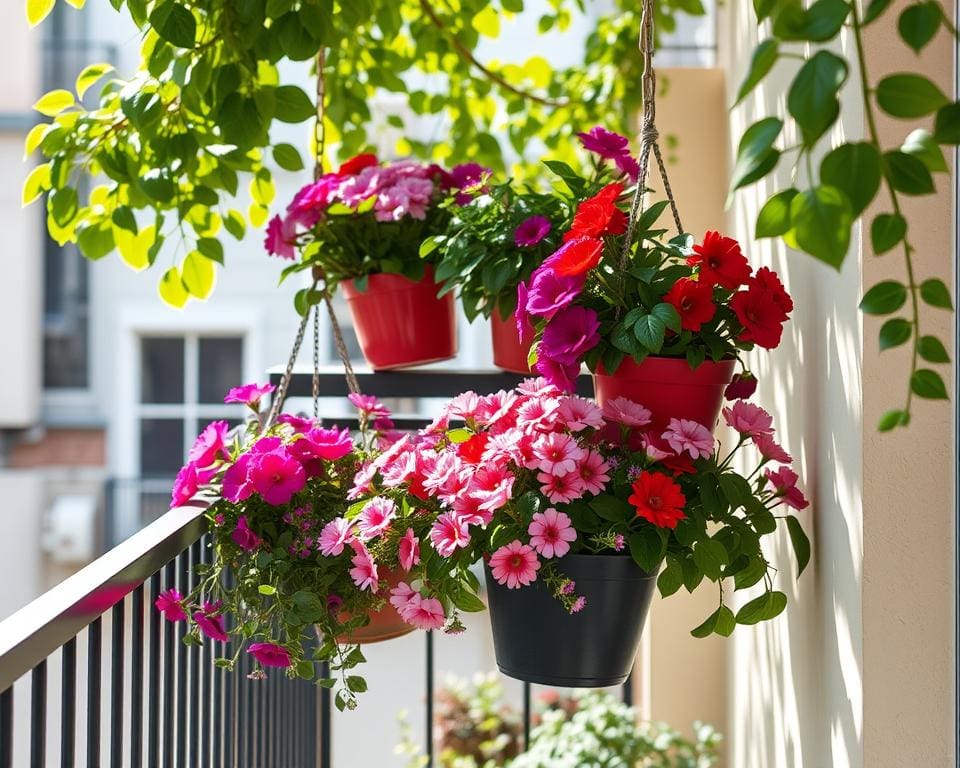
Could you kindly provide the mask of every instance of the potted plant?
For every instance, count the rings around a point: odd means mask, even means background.
[[[602,406],[568,394],[541,378],[524,382],[518,389],[482,397],[469,391],[452,400],[435,423],[411,443],[409,452],[388,462],[380,471],[412,492],[423,493],[435,519],[429,535],[432,549],[444,559],[433,574],[482,559],[485,565],[497,662],[504,674],[533,682],[566,686],[593,687],[621,684],[630,672],[655,584],[666,597],[684,586],[691,592],[706,578],[719,586],[719,607],[692,633],[729,635],[736,623],[750,624],[779,615],[786,603],[785,594],[775,590],[760,543],[783,521],[791,534],[801,571],[809,556],[809,545],[796,518],[772,513],[778,506],[806,507],[788,456],[774,440],[771,418],[760,407],[739,399],[723,415],[740,438],[728,452],[721,451],[707,426],[685,419],[671,419],[665,429],[657,425],[647,407],[618,397]],[[764,591],[734,615],[725,600],[723,580],[732,577],[738,590],[763,582]],[[733,457],[743,450],[752,453],[755,469],[745,476],[732,469]]]
[[[570,390],[583,361],[594,374],[596,397],[601,404],[622,396],[649,407],[655,424],[662,429],[672,417],[694,420],[713,428],[740,353],[757,347],[777,348],[793,304],[776,273],[765,266],[753,271],[736,240],[711,231],[698,243],[685,233],[663,242],[664,229],[656,223],[669,201],[658,202],[629,221],[631,191],[616,181],[591,194],[587,182],[565,167],[564,180],[575,190],[584,190],[563,244],[518,289],[518,317],[535,328],[536,370],[562,388]],[[746,370],[741,376],[745,387],[752,377]]]
[[[324,174],[302,188],[294,197],[283,216],[277,215],[269,222],[265,244],[268,253],[298,262],[283,274],[310,269],[323,276],[327,290],[341,283],[364,357],[375,371],[422,364],[454,357],[457,349],[455,309],[452,296],[437,297],[439,286],[434,278],[434,259],[419,257],[420,242],[444,230],[451,211],[439,204],[453,193],[464,201],[484,184],[485,171],[474,164],[459,166],[449,173],[439,167],[408,160],[381,162],[370,153],[351,158],[335,172]]]
[[[432,521],[420,511],[417,499],[396,488],[374,495],[361,478],[404,450],[386,409],[374,397],[350,395],[360,414],[360,431],[356,445],[347,430],[321,427],[314,420],[282,413],[273,427],[252,419],[242,433],[231,437],[225,421],[210,423],[198,437],[174,485],[172,507],[201,494],[213,500],[207,511],[214,553],[213,563],[196,571],[197,587],[187,596],[168,588],[156,602],[168,619],[190,621],[189,642],[200,643],[203,637],[225,645],[227,655],[216,663],[231,669],[244,649],[255,659],[255,675],[262,676],[266,667],[284,668],[292,676],[314,678],[318,662],[329,661],[341,680],[335,699],[338,708],[353,708],[366,683],[352,671],[364,658],[357,645],[389,639],[419,628],[438,629],[457,623],[438,600],[406,601],[404,611],[398,612],[390,598],[399,585],[425,579],[429,557],[421,557]],[[244,402],[258,413],[260,400],[269,388],[250,385],[232,390],[226,402]],[[468,593],[477,580],[456,583],[457,592]],[[320,644],[312,649],[314,631]]]

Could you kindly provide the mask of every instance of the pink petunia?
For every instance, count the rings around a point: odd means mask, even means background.
[[[416,565],[420,563],[420,543],[412,528],[408,528],[406,532],[399,542],[398,549],[399,562],[404,571],[409,572]]]
[[[561,400],[558,413],[559,421],[568,429],[573,432],[578,432],[588,428],[600,429],[604,426],[603,414],[602,409],[592,402],[584,398],[576,397],[566,397]]]
[[[534,369],[553,386],[559,391],[568,393],[576,390],[576,379],[579,375],[581,368],[580,363],[566,364],[547,356],[540,351]]]
[[[521,394],[529,396],[556,396],[561,394],[560,390],[552,384],[546,378],[540,377],[523,379],[516,387],[516,391]]]
[[[495,464],[489,464],[479,468],[473,476],[467,491],[471,497],[480,500],[479,508],[484,510],[495,511],[506,505],[511,498],[515,477],[506,467]]]
[[[590,129],[590,131],[577,133],[578,138],[585,149],[598,155],[604,159],[615,159],[624,154],[629,154],[629,143],[626,137],[608,130],[599,125]]]
[[[406,622],[422,630],[433,630],[442,628],[446,620],[442,604],[437,598],[424,598],[418,593],[414,593],[401,613],[401,617]]]
[[[351,453],[354,447],[348,429],[340,430],[333,428],[314,427],[293,440],[288,447],[289,452],[302,461],[309,459],[319,459],[329,461],[335,461]]]
[[[591,309],[577,305],[560,310],[546,326],[538,347],[538,353],[562,365],[576,365],[581,362],[585,354],[600,342],[600,323],[597,313]]]
[[[468,391],[457,395],[446,407],[445,412],[448,417],[459,418],[468,421],[474,420],[478,408],[480,404],[480,397],[474,391]]]
[[[174,482],[171,495],[170,507],[173,508],[181,506],[191,500],[196,494],[199,489],[200,483],[199,475],[195,463],[189,462],[180,469]]]
[[[684,419],[671,418],[666,431],[662,434],[663,438],[678,455],[686,451],[693,459],[710,457],[713,453],[715,446],[713,437],[708,428],[695,421]]]
[[[534,215],[527,218],[518,225],[514,231],[514,242],[519,247],[533,247],[542,241],[551,231],[551,223],[549,219],[541,215]]]
[[[220,616],[221,600],[214,603],[204,602],[201,610],[196,611],[193,615],[193,619],[199,627],[203,634],[212,639],[221,642],[227,642],[229,638],[224,628],[222,614]]]
[[[762,434],[773,434],[772,417],[762,407],[738,399],[732,407],[724,408],[722,413],[726,423],[742,435],[753,437]]]
[[[366,495],[371,491],[373,480],[377,473],[378,469],[376,465],[372,462],[362,467],[355,474],[352,487],[346,494],[347,500],[356,500]]]
[[[489,561],[489,566],[494,579],[500,584],[505,584],[508,588],[513,589],[528,585],[537,579],[537,571],[541,565],[532,547],[515,540],[509,544],[502,546],[493,553]]]
[[[284,259],[296,260],[295,246],[296,240],[296,221],[291,217],[282,218],[276,214],[268,223],[264,245],[269,255],[279,256]]]
[[[289,503],[294,494],[302,490],[306,482],[306,475],[301,464],[284,449],[279,449],[261,455],[250,464],[249,477],[255,489],[269,505],[278,506]]]
[[[456,515],[450,512],[440,514],[429,532],[429,538],[435,550],[443,557],[449,557],[459,548],[466,547],[470,541],[470,535],[467,523]]]
[[[222,495],[225,500],[235,503],[247,499],[254,492],[254,486],[249,480],[249,467],[252,456],[249,452],[239,456],[234,464],[228,467],[222,478]]]
[[[353,540],[353,522],[342,517],[337,517],[325,524],[318,539],[318,545],[321,552],[324,556],[339,556],[347,545]]]
[[[798,510],[802,510],[809,506],[809,502],[800,489],[796,487],[798,475],[788,467],[781,467],[776,471],[768,469],[764,472],[765,476],[773,485],[776,490],[776,497],[781,498],[786,505]]]
[[[585,486],[578,472],[573,471],[563,475],[555,475],[544,472],[538,473],[537,478],[541,485],[541,492],[553,503],[567,503],[580,498],[585,490]]]
[[[252,551],[258,548],[262,542],[261,538],[249,528],[247,515],[240,515],[235,528],[230,537],[236,545],[245,551]]]
[[[464,523],[468,525],[487,525],[493,518],[494,511],[482,506],[484,502],[481,498],[477,498],[467,494],[461,494],[452,500],[453,511],[457,517]]]
[[[291,662],[289,653],[286,648],[272,643],[253,643],[248,647],[247,652],[254,657],[256,661],[265,667],[285,668],[290,666]]]
[[[183,598],[178,590],[172,588],[160,593],[155,602],[155,606],[163,615],[168,620],[172,622],[182,621],[187,619],[187,614],[182,604]]]
[[[288,413],[281,413],[277,418],[278,423],[289,425],[295,433],[304,433],[316,426],[316,422],[311,418],[303,417]],[[262,438],[260,442],[267,440],[276,440],[279,445],[279,438]]]
[[[577,471],[583,486],[584,491],[595,495],[602,493],[611,477],[606,473],[611,469],[609,465],[597,451],[589,450],[585,456],[578,465]]]
[[[651,412],[642,406],[624,397],[618,397],[605,402],[602,409],[603,415],[607,421],[621,424],[628,427],[644,427],[651,423]]]
[[[365,589],[375,593],[379,586],[377,566],[369,552],[361,542],[355,539],[349,543],[354,552],[351,562],[354,567],[350,569],[349,573],[354,583],[361,591]]]
[[[209,467],[219,458],[226,455],[226,438],[229,427],[227,422],[222,420],[213,422],[206,426],[197,438],[188,453],[188,461],[193,463],[199,468]]]
[[[357,393],[349,393],[348,398],[353,405],[364,415],[369,419],[383,418],[390,416],[390,411],[374,396],[365,395]]]
[[[534,454],[539,460],[538,468],[543,472],[553,475],[563,475],[576,470],[578,462],[584,458],[585,452],[570,435],[559,433],[550,433],[539,438],[533,445]]]
[[[266,384],[262,385],[255,383],[248,383],[231,389],[224,398],[224,403],[229,404],[235,403],[245,405],[255,412],[259,412],[261,400],[265,395],[270,394],[276,390],[275,386],[271,384]]]
[[[395,517],[397,512],[396,504],[392,500],[381,497],[375,497],[365,504],[360,513],[358,524],[359,536],[361,540],[367,541],[380,535],[385,532]]]
[[[570,551],[570,542],[576,541],[577,535],[569,516],[551,507],[540,513],[535,513],[531,522],[528,527],[528,533],[530,537],[530,545],[541,555],[545,558],[562,557]]]
[[[793,459],[776,441],[771,434],[758,434],[751,438],[765,461],[773,461],[786,464],[792,463]]]
[[[529,398],[520,405],[517,411],[517,426],[526,430],[549,430],[556,422],[558,418],[558,410],[561,402],[555,398],[545,397]]]

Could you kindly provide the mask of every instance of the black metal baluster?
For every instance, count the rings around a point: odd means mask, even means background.
[[[321,768],[332,768],[332,690],[327,687],[322,687],[320,693],[320,762]],[[324,661],[321,666],[321,676],[327,680],[331,672],[329,662]]]
[[[130,730],[131,738],[130,752],[131,750],[130,764],[131,768],[142,768],[143,714],[143,667],[144,655],[143,651],[144,637],[144,585],[142,584],[134,590],[131,603],[132,614],[131,621],[131,722]]]
[[[528,682],[523,682],[523,718],[524,740],[524,749],[528,749],[530,745],[531,715],[531,691],[532,685]]]
[[[0,768],[12,768],[13,762],[13,700],[14,694],[13,685],[0,693]]]
[[[243,700],[244,704],[244,711],[245,759],[244,764],[245,768],[260,768],[254,763],[255,731],[255,725],[252,721],[253,705],[253,700],[255,693],[255,681],[249,677],[255,668],[252,659],[248,659],[247,672],[243,681],[245,688]]]
[[[254,754],[255,766],[259,767],[263,765],[264,750],[264,731],[265,727],[264,706],[265,680],[256,681],[253,687],[254,705],[254,729],[255,745]],[[270,677],[275,676],[271,673]]]
[[[211,749],[211,742],[213,738],[211,726],[211,711],[217,704],[218,691],[214,689],[212,679],[213,675],[212,664],[215,648],[223,645],[210,640],[204,644],[200,662],[203,694],[203,699],[200,723],[200,743],[201,766],[210,765],[214,766],[218,765]],[[201,537],[200,562],[204,564],[210,564],[210,534],[205,534]]]
[[[200,647],[191,646],[187,649],[188,675],[190,683],[190,711],[187,725],[188,731],[187,748],[187,766],[198,766],[199,737],[198,730],[200,722],[200,711],[202,704],[200,689],[199,662]],[[196,569],[200,562],[201,542],[199,538],[190,546],[190,583],[191,591],[199,585],[199,578],[196,574]],[[204,646],[208,645],[213,640],[205,639]],[[205,691],[203,695],[207,696],[209,692]]]
[[[163,639],[163,709],[162,754],[164,768],[173,768],[174,727],[176,722],[174,708],[174,660],[175,656],[174,637],[176,629],[171,622],[164,622]],[[176,581],[176,563],[174,559],[164,567],[164,580],[169,588],[174,586]]]
[[[180,768],[186,768],[186,737],[189,719],[189,714],[187,710],[187,652],[188,648],[183,642],[187,632],[188,626],[187,622],[177,622],[177,647],[176,654],[177,674],[176,691],[177,695],[176,716],[176,765]],[[176,559],[178,567],[178,582],[180,593],[186,597],[190,593],[188,553],[186,549],[178,555]]]
[[[87,632],[88,636],[87,695],[87,757],[86,762],[87,768],[100,768],[101,682],[102,618],[98,617],[89,626]]]
[[[432,630],[427,630],[426,635],[426,730],[427,768],[433,768],[434,760],[433,725],[434,707],[434,640]]]
[[[125,610],[124,600],[120,600],[113,606],[111,621],[112,626],[111,653],[112,666],[111,689],[110,757],[110,765],[118,768],[123,765],[124,699],[124,632]]]
[[[43,768],[46,764],[45,756],[46,746],[46,705],[47,683],[47,664],[45,659],[32,669],[31,680],[31,724],[30,739],[31,751],[30,762],[31,768]]]
[[[159,571],[151,576],[151,602],[149,608],[149,641],[148,674],[149,693],[147,699],[147,710],[148,734],[147,755],[149,768],[160,768],[160,701],[161,697],[160,682],[160,614],[154,604],[161,591],[161,575]]]
[[[278,739],[277,734],[278,728],[277,687],[280,676],[271,676],[268,682],[268,704],[266,716],[267,736],[267,749],[266,754],[267,765],[272,766],[277,766],[279,758],[278,751]]]
[[[61,703],[61,768],[74,768],[75,761],[76,727],[76,637],[69,640],[62,648]]]
[[[224,744],[225,768],[234,768],[236,764],[235,757],[237,755],[236,742],[237,727],[239,716],[237,705],[237,696],[236,691],[238,687],[236,676],[240,672],[234,671],[218,670],[222,676],[224,691],[223,713],[225,718],[220,722],[225,723],[224,738]],[[232,658],[233,643],[229,643],[227,653],[228,657]]]

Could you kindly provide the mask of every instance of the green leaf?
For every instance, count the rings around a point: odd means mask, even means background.
[[[213,262],[197,251],[189,252],[181,268],[182,284],[190,294],[200,299],[206,299],[212,291],[215,283],[215,268]]]
[[[66,109],[75,105],[75,100],[74,96],[70,91],[63,89],[56,89],[48,92],[41,97],[33,106],[34,110],[44,115],[51,117],[55,117]]]
[[[498,14],[494,8],[490,5],[484,5],[481,11],[475,14],[472,21],[472,26],[477,32],[486,37],[493,38],[499,37],[500,31],[500,19]]]
[[[279,121],[289,123],[299,123],[312,117],[316,114],[316,108],[303,90],[296,86],[286,85],[276,88],[276,104],[274,116]]]
[[[881,351],[899,346],[903,344],[910,339],[913,333],[913,325],[908,321],[901,318],[894,318],[885,322],[881,328],[879,335],[879,347]]]
[[[867,314],[882,315],[891,313],[903,306],[907,298],[907,289],[903,284],[897,281],[890,280],[880,282],[867,291],[859,305],[860,309]]]
[[[892,150],[884,154],[886,176],[893,187],[897,190],[910,195],[921,195],[933,193],[936,189],[930,172],[921,160],[913,156],[897,150]]]
[[[302,158],[298,150],[292,145],[288,143],[282,143],[274,146],[272,152],[273,158],[279,167],[285,170],[293,172],[302,170],[304,166]]]
[[[920,369],[915,371],[911,378],[911,389],[917,396],[929,399],[948,399],[945,385],[941,376],[935,371],[928,369]]]
[[[114,228],[114,236],[117,248],[122,259],[133,271],[141,271],[150,266],[155,255],[154,247],[156,240],[156,229],[154,225],[147,226],[137,232],[122,227],[117,224],[116,212],[123,209],[117,209],[113,218]]]
[[[779,42],[775,37],[761,42],[754,50],[748,72],[738,92],[734,107],[738,104],[755,88],[772,69],[779,57]]]
[[[453,593],[453,602],[456,607],[466,612],[481,612],[486,609],[486,605],[481,599],[466,588],[463,588]]]
[[[943,17],[940,5],[936,0],[926,0],[926,2],[913,3],[903,10],[898,20],[898,30],[902,39],[917,53],[932,39],[938,30]]]
[[[107,221],[86,226],[79,230],[77,236],[77,244],[82,254],[88,259],[95,260],[102,258],[111,252],[115,245],[111,223]]]
[[[900,118],[919,118],[933,113],[950,102],[939,87],[927,78],[916,74],[902,73],[885,77],[877,84],[875,95],[879,106],[889,115]]]
[[[790,216],[790,210],[791,202],[798,193],[796,189],[790,188],[775,194],[766,201],[758,215],[756,225],[756,238],[777,237],[785,234],[791,229]]]
[[[735,573],[734,580],[735,590],[739,590],[748,588],[759,582],[765,575],[767,568],[761,557],[751,557],[747,566]]]
[[[798,246],[806,252],[839,270],[843,263],[849,247],[851,227],[854,219],[847,197],[839,190],[830,186],[820,186],[800,193],[793,198],[790,208],[790,217],[792,232]]]
[[[792,515],[787,515],[787,525],[789,534],[797,560],[798,568],[797,577],[802,574],[809,562],[811,553],[810,543],[798,519]]]
[[[779,118],[769,117],[752,124],[745,132],[739,143],[736,162],[732,174],[730,187],[731,191],[735,190],[759,179],[773,168],[779,158],[779,151],[772,148],[783,126],[783,122]]]
[[[729,555],[726,549],[720,542],[713,539],[705,539],[697,542],[693,552],[693,560],[707,578],[715,581],[720,577],[723,566],[729,564]]]
[[[178,268],[174,266],[168,269],[162,276],[158,287],[159,293],[164,302],[176,308],[182,308],[189,299],[189,295],[183,285]]]
[[[230,209],[223,221],[223,225],[234,238],[239,241],[243,239],[246,231],[246,223],[242,213],[234,209]]]
[[[367,684],[364,678],[360,676],[347,676],[346,680],[347,686],[353,693],[362,693],[367,691]]]
[[[934,137],[938,143],[954,145],[960,144],[960,102],[956,102],[938,109],[935,120]]]
[[[736,615],[737,624],[750,625],[759,623],[760,621],[773,619],[785,609],[788,600],[784,593],[777,591],[769,591],[745,604]]]
[[[934,336],[926,335],[919,340],[918,347],[918,351],[921,357],[928,362],[937,363],[946,363],[950,362],[949,354],[940,340]]]
[[[678,591],[683,585],[683,570],[681,565],[675,556],[668,554],[666,557],[666,566],[661,572],[657,581],[657,585],[660,592],[663,597],[668,597]]]
[[[304,659],[298,662],[296,666],[296,673],[299,678],[306,680],[312,679],[315,673],[314,664],[312,661]]]
[[[670,329],[677,333],[681,333],[681,319],[677,311],[674,306],[666,302],[661,302],[653,307],[650,314],[660,319],[668,329]]]
[[[865,25],[870,23],[876,19],[888,8],[892,1],[893,0],[871,0],[866,9],[862,23]]]
[[[787,100],[788,111],[800,127],[804,143],[808,147],[812,146],[836,120],[839,114],[839,104],[837,93],[845,81],[848,73],[847,63],[844,59],[826,50],[820,50],[801,67],[794,79],[789,90]]]
[[[193,48],[195,44],[197,27],[195,18],[189,9],[178,2],[172,0],[156,7],[149,17],[150,25],[159,35],[173,45],[182,48]]]
[[[655,353],[660,351],[664,342],[666,327],[665,323],[658,317],[651,314],[641,316],[634,324],[633,329],[634,334],[639,342],[650,352]]]
[[[197,249],[203,256],[221,265],[224,265],[224,251],[222,243],[218,240],[214,238],[200,238],[197,242]]]
[[[635,515],[635,510],[629,503],[615,496],[607,494],[603,494],[595,497],[589,502],[589,506],[600,517],[612,522],[623,522],[631,520]]]
[[[906,413],[900,410],[890,410],[882,416],[878,423],[878,430],[882,432],[886,432],[905,422]]]
[[[639,531],[630,535],[629,540],[630,552],[634,560],[640,568],[649,573],[655,572],[666,550],[666,539],[655,526],[649,525],[644,527]]]
[[[64,187],[54,191],[50,196],[48,203],[50,209],[50,213],[56,223],[61,227],[66,227],[75,219],[78,211],[78,196],[76,190],[71,187]]]
[[[446,238],[441,235],[436,235],[425,238],[421,243],[418,251],[420,258],[426,258],[445,242]]]
[[[733,613],[727,606],[722,605],[700,625],[691,631],[692,636],[698,638],[703,638],[715,633],[727,637],[732,633],[735,627],[736,623]]]
[[[821,183],[837,188],[845,194],[850,202],[853,216],[857,218],[875,196],[879,188],[882,176],[882,159],[879,152],[873,144],[866,142],[841,144],[825,156],[821,164],[820,171]]]
[[[82,99],[89,87],[106,74],[115,70],[111,64],[105,63],[97,63],[86,66],[76,79],[75,88],[78,98]]]
[[[900,150],[921,160],[931,173],[940,172],[948,172],[948,167],[942,151],[932,135],[924,129],[919,128],[909,133]]]
[[[907,225],[906,220],[898,214],[879,214],[873,221],[871,225],[871,240],[874,254],[879,255],[890,250],[902,240],[906,233]]]
[[[258,586],[258,592],[263,595],[267,596],[271,596],[276,594],[277,590],[273,585],[266,584],[262,584]]]
[[[922,282],[920,289],[921,296],[926,303],[930,306],[952,310],[953,308],[949,290],[942,280],[935,278],[931,278]]]
[[[27,0],[26,9],[27,20],[31,27],[38,25],[53,10],[56,0]]]
[[[817,0],[808,9],[804,9],[799,1],[781,2],[780,11],[775,18],[773,33],[785,41],[797,41],[824,42],[836,37],[850,13],[850,5],[843,0]]]

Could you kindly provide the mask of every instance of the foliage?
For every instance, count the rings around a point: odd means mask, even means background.
[[[789,247],[800,249],[839,270],[849,250],[853,225],[879,196],[887,198],[886,208],[865,225],[875,257],[897,252],[903,256],[905,280],[886,281],[867,289],[860,306],[865,313],[886,318],[878,333],[881,351],[910,343],[912,348],[906,397],[901,407],[885,412],[878,425],[883,432],[909,423],[913,397],[944,399],[948,398],[941,374],[921,364],[946,364],[950,360],[940,339],[922,332],[922,307],[952,311],[951,293],[939,277],[920,279],[910,225],[904,214],[904,198],[935,194],[938,173],[948,185],[949,170],[941,148],[960,144],[960,103],[953,102],[928,78],[912,71],[894,73],[873,82],[866,60],[864,30],[892,13],[889,0],[872,0],[863,11],[847,0],[818,0],[805,8],[798,0],[753,0],[757,21],[772,33],[756,49],[736,102],[742,101],[776,67],[800,60],[786,96],[787,115],[765,117],[748,128],[741,139],[730,192],[753,183],[773,172],[784,156],[795,153],[794,169],[806,168],[806,182],[775,192],[760,210],[756,224],[756,237],[781,237]],[[898,11],[897,28],[902,41],[918,54],[941,32],[956,37],[957,32],[939,3],[929,0],[908,4]],[[812,157],[840,116],[840,94],[852,72],[856,80],[852,85],[865,110],[865,136],[850,138],[829,150],[816,168]],[[877,126],[877,111],[907,122],[900,146],[883,146]],[[794,123],[801,141],[793,146],[777,147],[786,119]],[[833,44],[845,26],[852,30],[850,45],[855,61],[848,60]],[[905,316],[889,317],[903,310]]]

